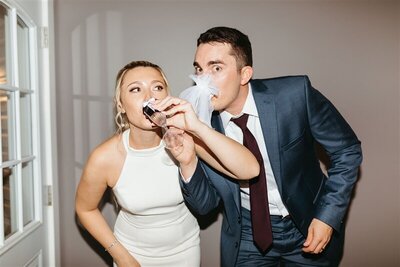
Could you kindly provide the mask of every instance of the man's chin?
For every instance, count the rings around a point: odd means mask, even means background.
[[[211,101],[211,103],[213,110],[219,111],[221,110],[221,106],[218,100],[219,100],[218,97],[214,96],[212,96]]]

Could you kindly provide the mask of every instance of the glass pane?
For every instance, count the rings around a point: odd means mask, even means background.
[[[3,176],[3,195],[4,217],[4,235],[6,239],[11,235],[17,231],[17,219],[16,217],[17,213],[16,192],[17,188],[16,187],[16,172],[15,174],[16,167],[12,168],[2,168]]]
[[[3,162],[14,159],[14,152],[13,154],[14,148],[14,138],[13,132],[15,119],[12,107],[13,101],[13,96],[14,94],[4,90],[0,90],[0,104],[1,122],[0,126],[1,130],[1,135],[2,157]]]
[[[34,185],[33,178],[34,180],[33,169],[33,162],[27,162],[22,164],[22,183],[23,205],[23,222],[24,226],[30,222],[34,219]]]
[[[5,43],[6,37],[6,26],[7,10],[4,6],[0,4],[0,84],[3,84],[7,83],[6,62],[6,41]]]
[[[31,99],[32,95],[28,93],[24,93],[22,91],[20,94],[20,117],[21,139],[21,153],[22,157],[24,157],[32,155],[32,120]]]
[[[18,17],[17,37],[18,49],[18,58],[19,80],[19,87],[27,89],[30,88],[30,81],[29,48],[29,30],[25,23]]]

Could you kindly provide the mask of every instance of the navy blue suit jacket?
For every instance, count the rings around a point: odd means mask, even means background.
[[[300,231],[306,236],[311,220],[316,218],[332,226],[335,230],[332,239],[324,253],[334,260],[339,260],[343,245],[344,235],[343,222],[351,197],[353,187],[357,179],[359,166],[362,160],[362,156],[360,143],[352,129],[331,103],[320,92],[313,88],[307,76],[290,76],[277,78],[258,80],[251,80],[251,85],[258,112],[268,154],[281,197],[293,220]],[[189,183],[181,183],[184,198],[193,211],[203,215],[217,207],[223,201],[223,217],[221,237],[221,266],[235,266],[240,239],[241,227],[241,211],[240,194],[238,182],[215,171],[202,161]],[[327,178],[322,172],[315,148],[316,143],[320,144],[324,149],[330,160]],[[224,132],[218,113],[214,113],[212,120],[213,127],[220,132]]]

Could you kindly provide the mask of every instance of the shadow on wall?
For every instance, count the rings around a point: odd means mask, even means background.
[[[104,261],[106,265],[112,267],[113,265],[113,260],[109,253],[106,252],[103,247],[97,240],[92,237],[90,233],[86,231],[84,227],[80,224],[79,219],[75,213],[75,222],[80,233],[82,237],[94,252],[95,251],[98,256]],[[114,203],[113,199],[113,194],[110,188],[108,188],[108,189],[104,195],[99,205],[99,209],[102,210],[107,203],[109,203],[113,204],[116,214],[117,212],[117,207]]]
[[[71,53],[72,63],[71,67],[72,79],[72,98],[74,142],[74,148],[75,189],[78,184],[86,161],[90,153],[95,147],[115,133],[113,100],[116,70],[120,68],[122,55],[119,48],[110,42],[120,43],[122,33],[117,29],[121,29],[121,18],[119,13],[109,11],[102,14],[94,14],[87,18],[85,22],[77,26],[71,33]],[[112,257],[104,250],[103,246],[94,239],[80,223],[75,212],[75,223],[80,235],[86,244],[109,266],[113,265]],[[108,188],[99,204],[99,208],[112,229],[117,209],[113,199],[112,189]]]

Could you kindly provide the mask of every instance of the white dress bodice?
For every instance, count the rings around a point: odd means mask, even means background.
[[[129,129],[122,133],[123,144],[126,150],[126,158],[119,179],[113,188],[120,210],[114,229],[114,233],[117,238],[139,262],[143,266],[199,266],[200,257],[199,238],[199,227],[197,221],[185,205],[179,183],[179,169],[177,165],[167,152],[162,141],[157,147],[138,150],[129,147]]]

